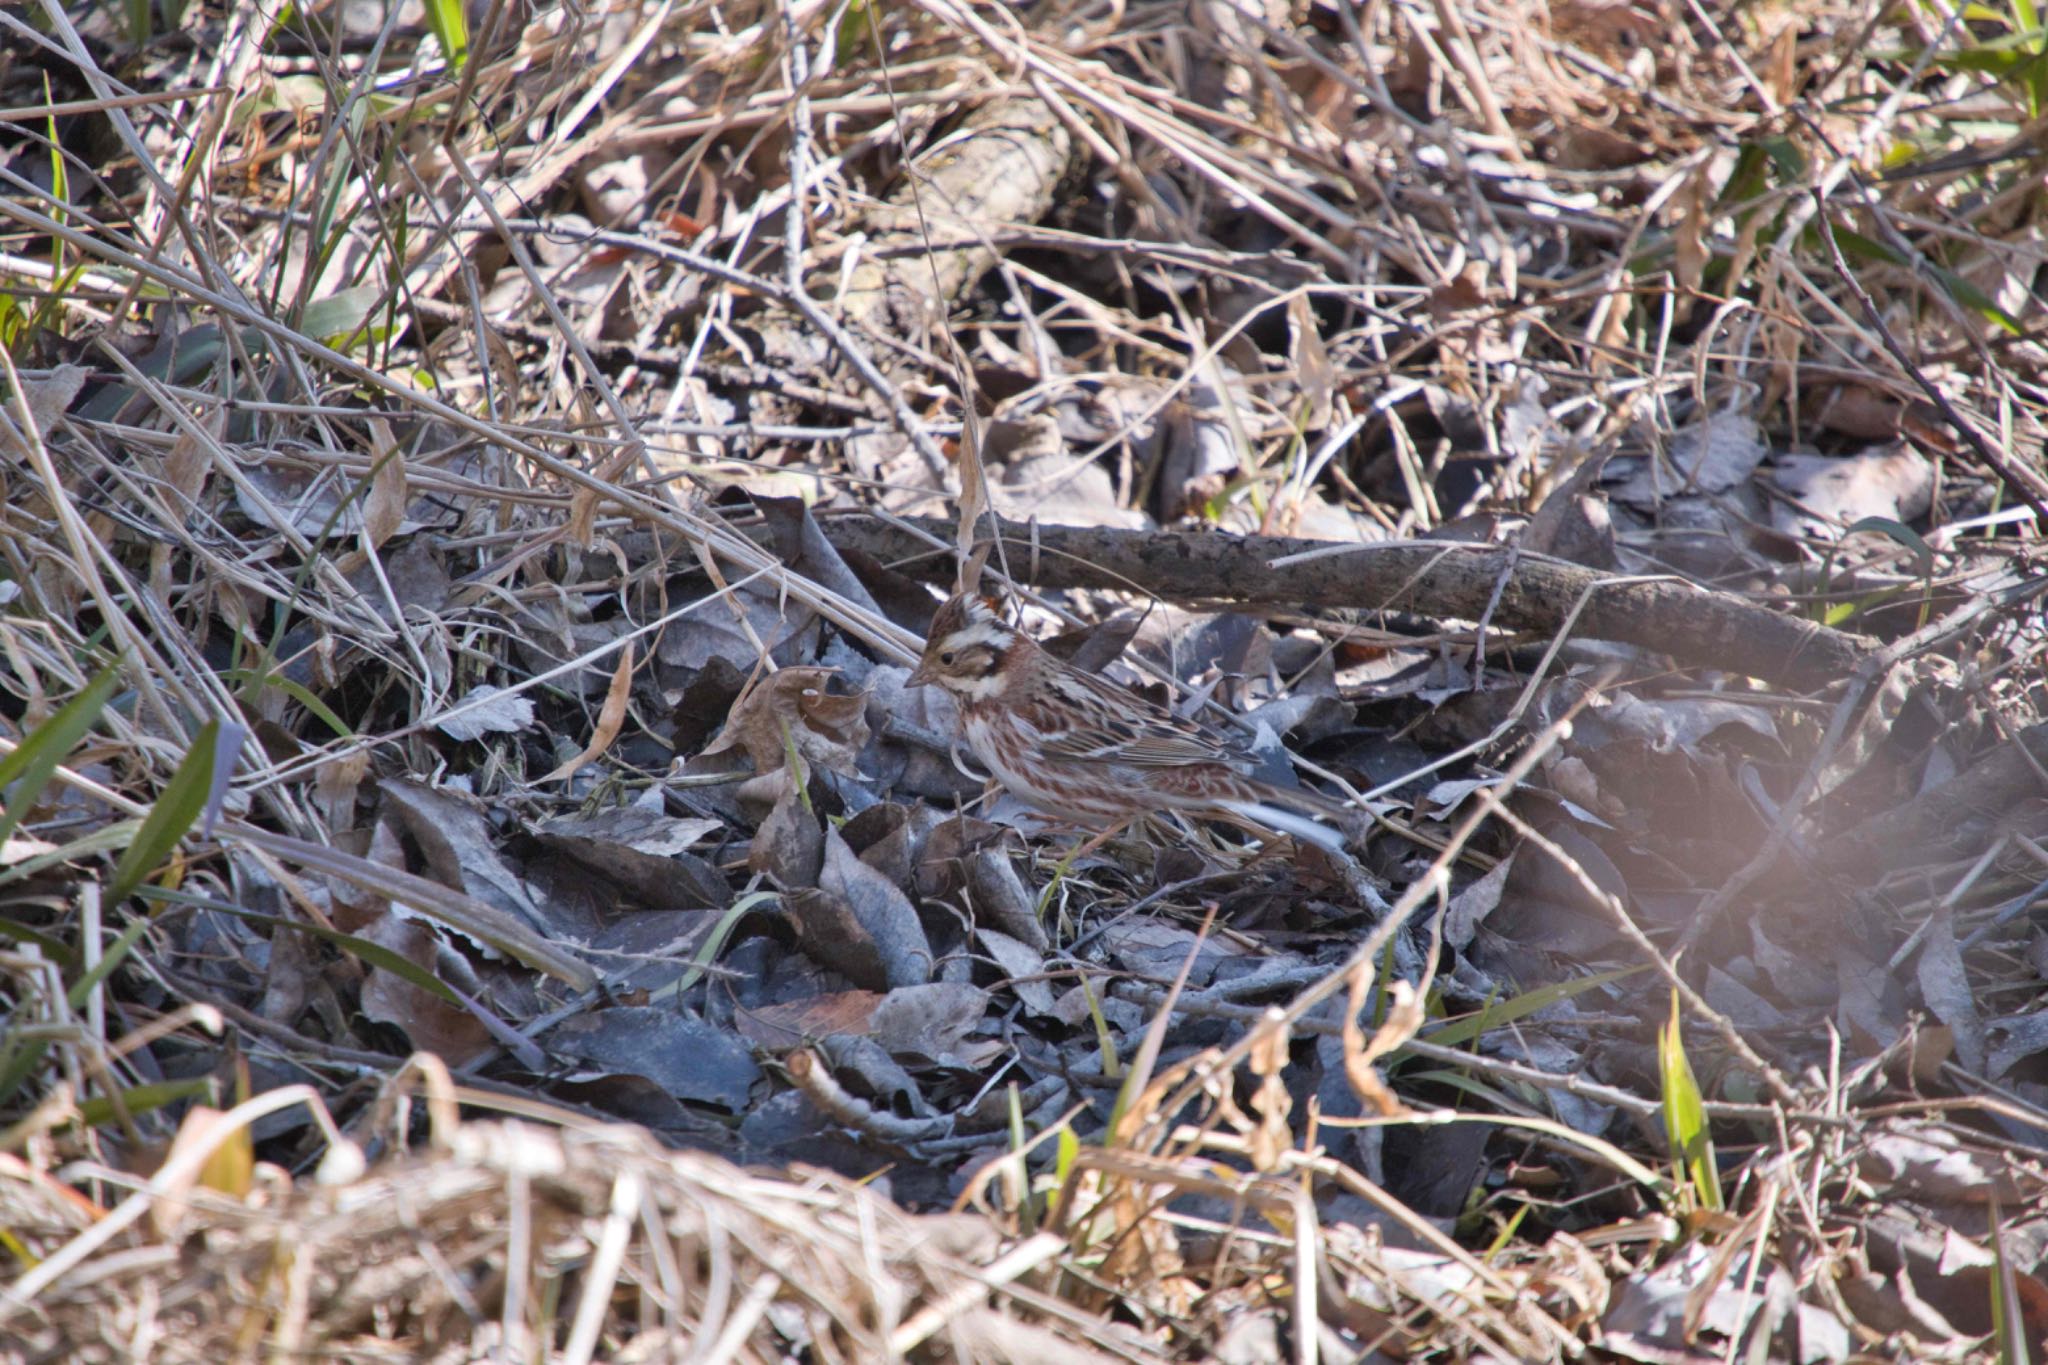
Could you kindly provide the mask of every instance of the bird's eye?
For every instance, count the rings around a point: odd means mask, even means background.
[[[939,657],[939,662],[943,665],[951,666],[955,662],[956,654],[952,651],[943,651]]]

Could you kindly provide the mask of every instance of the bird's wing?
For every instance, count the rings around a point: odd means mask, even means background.
[[[1063,669],[1048,682],[1067,704],[1057,713],[1065,724],[1045,724],[1048,717],[1034,717],[1041,735],[1040,748],[1049,756],[1071,760],[1149,767],[1169,767],[1200,763],[1219,763],[1239,771],[1249,771],[1252,765],[1247,754],[1198,724],[1179,718],[1109,681],[1071,669]]]

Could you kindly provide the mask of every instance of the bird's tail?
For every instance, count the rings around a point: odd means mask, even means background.
[[[1357,811],[1305,788],[1284,788],[1258,783],[1254,798],[1221,802],[1223,807],[1264,827],[1314,843],[1333,853],[1342,851],[1357,827]]]

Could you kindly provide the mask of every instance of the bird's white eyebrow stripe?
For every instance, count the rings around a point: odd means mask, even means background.
[[[974,621],[964,628],[950,633],[941,643],[946,649],[959,650],[983,645],[993,648],[1006,648],[1015,636],[1009,628],[994,620]]]

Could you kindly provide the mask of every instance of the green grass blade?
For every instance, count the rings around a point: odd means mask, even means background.
[[[1658,1048],[1664,1117],[1681,1187],[1690,1187],[1698,1207],[1716,1211],[1723,1207],[1717,1162],[1710,1134],[1703,1099],[1682,1043],[1679,1002],[1674,988],[1668,1022],[1660,1029]]]
[[[1490,1003],[1478,1012],[1450,1020],[1421,1034],[1422,1040],[1439,1046],[1456,1047],[1475,1039],[1491,1029],[1510,1024],[1559,1002],[1645,970],[1641,967],[1630,967],[1540,987],[1504,1001]]]
[[[430,31],[448,63],[451,72],[459,72],[465,63],[468,51],[468,37],[466,17],[462,0],[425,0],[425,13]]]
[[[120,1093],[121,1106],[117,1109],[112,1098],[104,1096],[89,1098],[79,1105],[80,1119],[86,1127],[96,1127],[113,1121],[122,1113],[132,1116],[144,1114],[183,1100],[203,1097],[210,1094],[216,1082],[211,1075],[169,1081],[140,1084]]]
[[[385,945],[313,922],[288,919],[180,891],[144,886],[138,893],[146,900],[156,903],[191,906],[233,916],[277,930],[300,932],[324,941],[374,967],[385,970],[454,1007],[463,1008],[462,998],[429,969]]]
[[[778,900],[778,892],[756,891],[740,896],[721,916],[692,957],[692,964],[673,986],[656,993],[657,998],[671,998],[690,989],[714,961],[745,916],[763,903]]]
[[[94,723],[113,691],[118,677],[111,666],[93,677],[82,690],[48,719],[34,729],[13,751],[0,758],[0,798],[5,800],[5,810],[0,812],[0,843],[16,830],[24,814],[33,807],[56,769]]]
[[[178,843],[204,812],[211,791],[221,728],[218,720],[206,722],[174,776],[165,786],[116,867],[106,894],[109,906],[120,903],[170,856]]]

